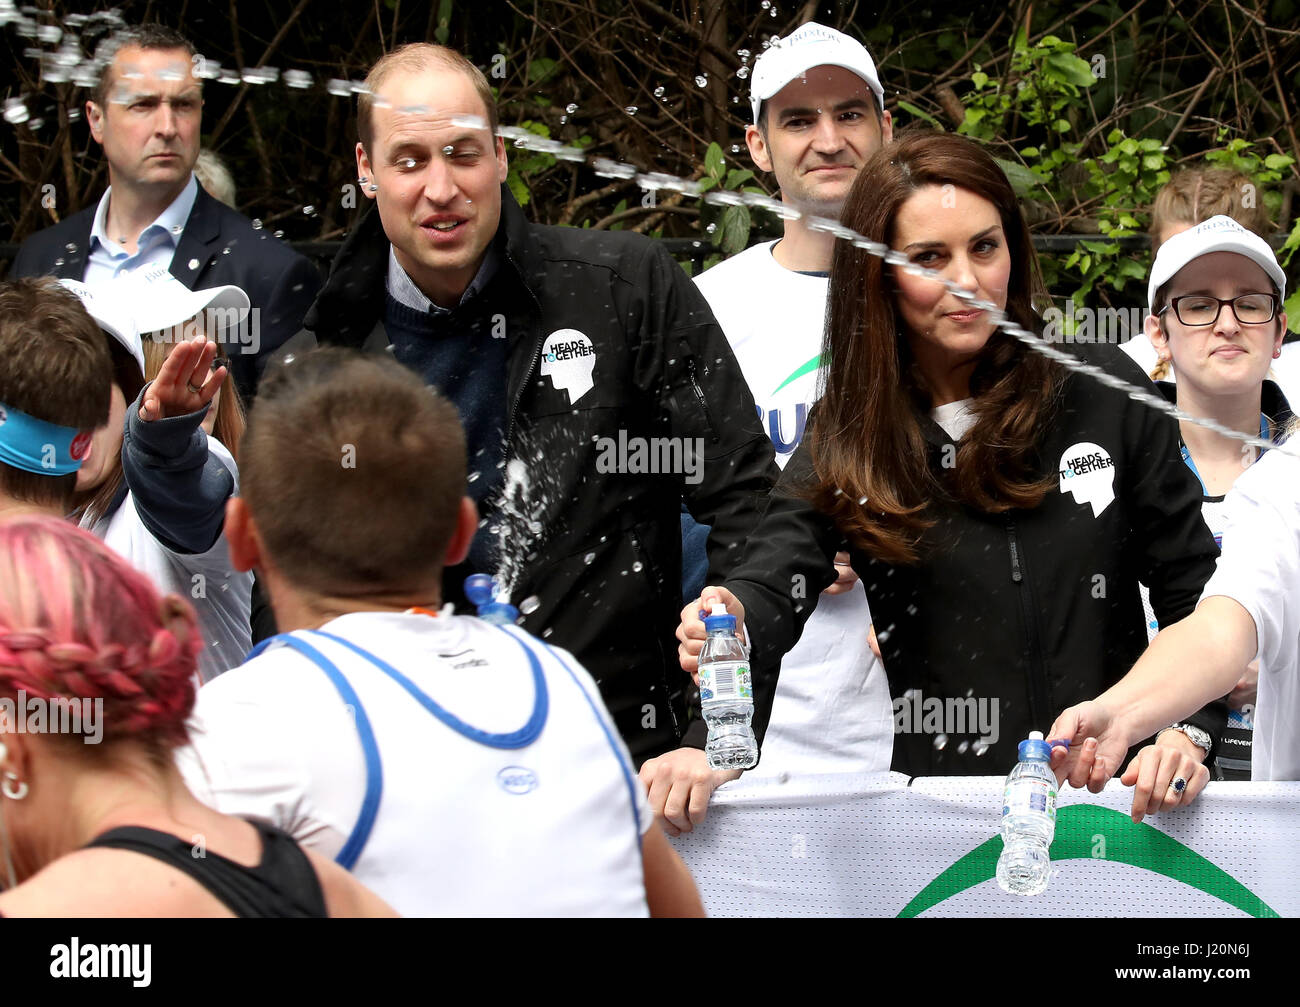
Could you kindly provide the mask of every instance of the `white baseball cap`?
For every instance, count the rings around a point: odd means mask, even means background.
[[[250,307],[250,299],[241,288],[231,285],[191,290],[159,264],[151,264],[115,281],[114,296],[131,311],[138,333],[145,334],[171,329],[182,325],[212,308],[232,313],[227,320],[235,324],[242,323]],[[216,339],[216,333],[208,333],[208,339]]]
[[[78,280],[60,279],[58,283],[78,296],[87,312],[101,328],[120,344],[138,364],[142,380],[146,371],[140,334],[133,319],[107,285],[90,286]]]
[[[1286,277],[1271,248],[1265,240],[1226,215],[1216,215],[1168,239],[1158,250],[1151,272],[1148,289],[1148,305],[1154,310],[1157,291],[1188,264],[1201,256],[1216,252],[1231,252],[1244,256],[1259,265],[1277,286],[1281,298],[1286,299]]]
[[[852,72],[864,80],[875,94],[883,112],[884,108],[884,92],[872,57],[862,44],[843,33],[815,22],[807,22],[790,35],[773,43],[756,61],[752,74],[750,98],[754,124],[758,122],[761,104],[772,97],[793,80],[815,67],[824,65],[839,66]]]

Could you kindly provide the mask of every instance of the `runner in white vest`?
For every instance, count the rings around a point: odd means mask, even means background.
[[[872,59],[864,47],[840,33],[810,22],[765,52],[755,66],[751,95],[754,122],[745,135],[755,166],[774,173],[784,202],[807,214],[837,219],[859,167],[892,136],[891,114],[883,109],[883,92]],[[807,228],[802,219],[785,221],[783,239],[759,244],[704,272],[697,281],[735,352],[783,468],[802,437],[808,410],[819,394],[821,350],[834,237]],[[756,774],[889,771],[892,750],[892,709],[884,671],[868,645],[869,612],[863,587],[845,565],[848,575],[820,597],[797,645],[783,658],[773,711]]]
[[[701,914],[693,883],[648,810],[644,792],[591,677],[570,655],[509,626],[438,613],[442,567],[463,560],[478,523],[474,506],[465,496],[465,441],[454,408],[390,358],[325,349],[296,359],[265,376],[241,448],[245,495],[228,508],[227,533],[235,565],[263,572],[281,633],[253,651],[248,662],[201,689],[191,728],[193,747],[177,758],[196,793],[222,811],[265,819],[348,868],[406,915],[636,916]]]

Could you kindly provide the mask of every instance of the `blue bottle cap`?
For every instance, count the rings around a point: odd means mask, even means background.
[[[492,601],[495,595],[496,584],[489,574],[477,573],[467,577],[464,582],[464,589],[466,597],[471,603],[477,606],[482,606]]]
[[[512,604],[501,602],[489,602],[478,607],[477,614],[479,618],[486,622],[504,625],[516,625],[520,618],[520,611]]]
[[[734,634],[736,630],[736,617],[726,612],[725,607],[721,605],[714,605],[714,614],[706,616],[704,620],[706,632],[711,633],[719,631],[724,631]]]
[[[1051,753],[1051,746],[1044,740],[1041,732],[1031,732],[1029,738],[1019,743],[1018,748],[1018,756],[1020,761],[1036,760],[1041,761],[1050,761]]]

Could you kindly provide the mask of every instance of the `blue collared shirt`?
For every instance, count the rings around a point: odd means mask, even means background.
[[[176,198],[138,237],[136,253],[131,254],[106,232],[106,226],[111,187],[102,196],[97,208],[91,232],[86,266],[83,281],[89,284],[108,281],[123,273],[132,272],[144,266],[158,264],[169,270],[182,232],[192,210],[197,194],[198,184],[194,175]]]
[[[432,302],[419,288],[400,264],[390,243],[390,248],[386,284],[386,290],[398,303],[419,312],[440,315],[450,314],[451,309],[442,307]],[[463,305],[483,289],[495,273],[497,266],[497,254],[494,246],[489,245],[485,258],[475,276],[460,298],[459,304]]]

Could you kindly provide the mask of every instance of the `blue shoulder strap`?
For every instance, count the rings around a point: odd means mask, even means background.
[[[291,634],[279,634],[256,645],[247,657],[251,660],[274,642],[280,642],[297,651],[317,665],[331,681],[348,707],[352,710],[366,762],[366,787],[359,817],[343,847],[335,857],[336,862],[349,871],[353,868],[367,842],[375,821],[383,790],[382,766],[372,727],[361,701],[347,680],[332,662],[308,643]]]

